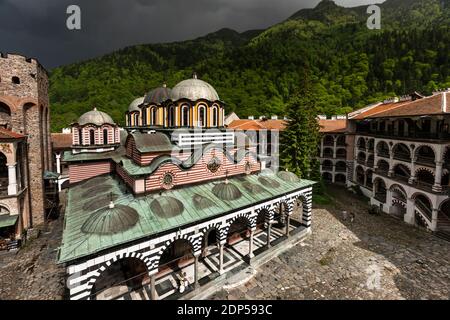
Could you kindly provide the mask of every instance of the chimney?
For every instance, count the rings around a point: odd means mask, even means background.
[[[274,115],[270,117],[272,118],[270,119],[274,120],[278,120],[278,116],[276,115]]]
[[[248,116],[248,120],[254,120],[254,116]]]

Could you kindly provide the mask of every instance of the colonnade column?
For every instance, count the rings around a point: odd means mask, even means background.
[[[219,274],[223,274],[224,270],[223,269],[223,255],[224,243],[219,243]]]
[[[61,153],[56,153],[56,165],[57,173],[60,174],[61,174]]]
[[[267,230],[267,248],[270,248],[271,246],[271,242],[270,244],[271,240],[270,241],[271,237],[271,221],[266,222],[268,223]]]
[[[199,284],[198,281],[198,275],[199,257],[200,253],[196,254],[195,253],[194,259],[195,257],[194,266],[194,289],[197,289]]]
[[[254,232],[256,231],[253,229],[250,230],[249,248],[249,259],[252,259],[254,257],[253,248]]]
[[[404,221],[409,224],[414,225],[415,225],[415,199],[407,197],[407,211],[405,215],[404,216]]]
[[[290,215],[287,215],[286,218],[286,227],[285,232],[287,237],[291,236],[290,235],[289,233],[290,219]]]
[[[439,213],[438,209],[433,208],[432,211],[432,218],[431,227],[431,231],[435,231],[437,230],[438,214]]]
[[[438,161],[437,163],[436,161],[435,179],[434,184],[432,188],[433,191],[440,192],[442,191],[442,184],[441,186],[442,176],[443,163],[442,161]]]
[[[8,195],[16,195],[18,192],[17,180],[16,173],[16,167],[17,163],[13,163],[15,164],[8,164]]]
[[[157,300],[156,295],[156,288],[155,283],[156,273],[154,273],[150,275],[150,283],[151,287],[150,294],[150,299],[153,300]]]

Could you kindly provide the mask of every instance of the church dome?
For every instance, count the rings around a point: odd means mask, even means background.
[[[140,110],[138,106],[142,104],[144,101],[144,97],[141,97],[134,100],[131,103],[128,108],[128,111],[131,112],[137,111],[139,112]]]
[[[93,124],[97,126],[100,126],[104,124],[110,124],[114,125],[115,124],[111,117],[106,113],[101,111],[98,111],[95,107],[93,110],[85,113],[78,119],[78,124],[80,125]]]
[[[238,188],[234,184],[225,182],[215,185],[212,190],[213,194],[217,196],[219,199],[226,200],[234,200],[239,198],[243,195],[242,194]]]
[[[171,218],[180,215],[184,211],[184,207],[182,202],[175,198],[168,196],[162,196],[155,199],[151,202],[150,207],[153,212],[162,218]]]
[[[194,194],[193,198],[192,198],[195,208],[201,210],[213,207],[216,205],[213,201],[208,198],[198,194]]]
[[[115,205],[111,203],[108,207],[99,210],[90,215],[88,219],[84,223],[81,228],[82,232],[91,234],[108,235],[126,231],[135,225],[139,219],[139,215],[133,208],[122,205]]]
[[[258,176],[258,181],[264,186],[270,188],[276,188],[280,187],[280,183],[273,179],[268,177],[269,176],[260,176],[259,178]]]
[[[172,89],[171,94],[171,100],[176,101],[184,98],[192,101],[196,101],[202,99],[210,101],[216,101],[220,99],[216,91],[211,85],[204,81],[196,78],[198,77],[194,74],[194,77],[191,79],[184,80],[179,83]]]
[[[163,86],[152,90],[148,92],[144,99],[143,103],[147,105],[150,104],[156,104],[158,105],[167,100],[170,99],[171,95],[171,89],[169,88],[164,84]]]
[[[287,182],[298,182],[300,181],[299,177],[295,174],[291,172],[287,171],[281,171],[279,172],[278,172],[277,176],[281,179]]]

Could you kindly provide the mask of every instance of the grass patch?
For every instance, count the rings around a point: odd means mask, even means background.
[[[332,198],[329,196],[325,194],[313,194],[313,195],[312,199],[314,204],[321,205],[328,205],[332,203]]]

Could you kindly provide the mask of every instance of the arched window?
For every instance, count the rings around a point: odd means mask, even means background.
[[[139,115],[140,114],[136,113],[134,115],[133,113],[134,122],[134,126],[139,126]]]
[[[153,125],[157,125],[157,109],[156,107],[152,107],[151,112],[151,124]]]
[[[90,130],[89,132],[89,136],[90,140],[88,141],[90,141],[90,145],[95,145],[95,132],[94,130]]]
[[[200,106],[198,110],[198,126],[201,127],[205,127],[206,125],[206,108],[204,106]]]
[[[82,128],[80,128],[78,129],[79,141],[79,145],[83,145],[83,141]]]
[[[189,126],[189,106],[185,106],[187,105],[183,106],[182,107],[181,111],[182,115],[182,126]]]
[[[213,112],[212,117],[212,126],[215,127],[217,126],[218,114],[218,112],[217,107],[213,107],[212,114]]]
[[[168,119],[168,126],[170,127],[174,127],[175,125],[175,108],[174,106],[170,106],[169,108]]]
[[[145,126],[147,125],[147,108],[142,108],[142,125]]]
[[[108,144],[108,131],[105,127],[105,129],[103,129],[103,144],[106,144],[104,145]]]

